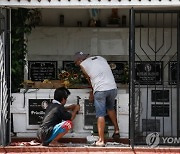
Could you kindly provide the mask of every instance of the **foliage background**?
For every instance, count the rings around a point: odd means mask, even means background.
[[[21,8],[17,9],[12,9],[11,14],[11,49],[12,53],[11,62],[11,66],[12,82],[11,80],[12,86],[12,92],[18,92],[19,90],[22,86],[21,84],[24,80],[24,67],[26,63],[25,58],[26,55],[28,51],[27,50],[27,45],[28,39],[27,41],[26,35],[30,34],[33,28],[40,23],[41,19],[41,14],[39,10],[35,9],[28,9]]]

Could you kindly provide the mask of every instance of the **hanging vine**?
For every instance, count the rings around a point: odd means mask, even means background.
[[[22,85],[20,84],[23,82],[24,78],[24,67],[26,63],[25,58],[26,55],[28,51],[27,50],[27,43],[28,41],[26,36],[31,33],[32,29],[40,23],[41,19],[41,14],[39,10],[35,9],[28,9],[20,8],[18,9],[12,9],[11,20],[12,18],[11,24],[12,22],[11,38],[12,52],[11,63],[12,83],[12,92],[18,92]]]

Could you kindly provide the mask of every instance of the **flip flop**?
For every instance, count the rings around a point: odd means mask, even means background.
[[[91,146],[100,147],[105,147],[105,144],[97,144],[97,142],[95,142],[91,144]]]
[[[37,140],[33,140],[28,143],[32,146],[36,146],[42,144],[36,141]]]
[[[120,138],[120,134],[118,133],[113,133],[112,138],[115,139],[119,139]]]

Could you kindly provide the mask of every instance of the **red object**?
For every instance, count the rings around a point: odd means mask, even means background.
[[[68,120],[62,125],[62,129],[63,128],[67,131],[71,129],[72,127],[72,121]]]

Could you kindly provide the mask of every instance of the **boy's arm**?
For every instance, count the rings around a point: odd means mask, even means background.
[[[73,105],[65,106],[66,111],[67,110],[69,110],[73,111],[76,105],[75,104],[71,104]]]
[[[72,112],[68,112],[66,108],[64,106],[64,110],[63,110],[59,112],[60,115],[58,116],[62,117],[63,120],[74,120],[75,117],[80,108],[80,105],[72,105],[75,106],[73,110],[72,108]]]
[[[75,120],[73,119],[75,118],[77,113],[80,109],[80,105],[75,105],[74,110],[73,108],[71,115],[72,113],[71,120]]]

